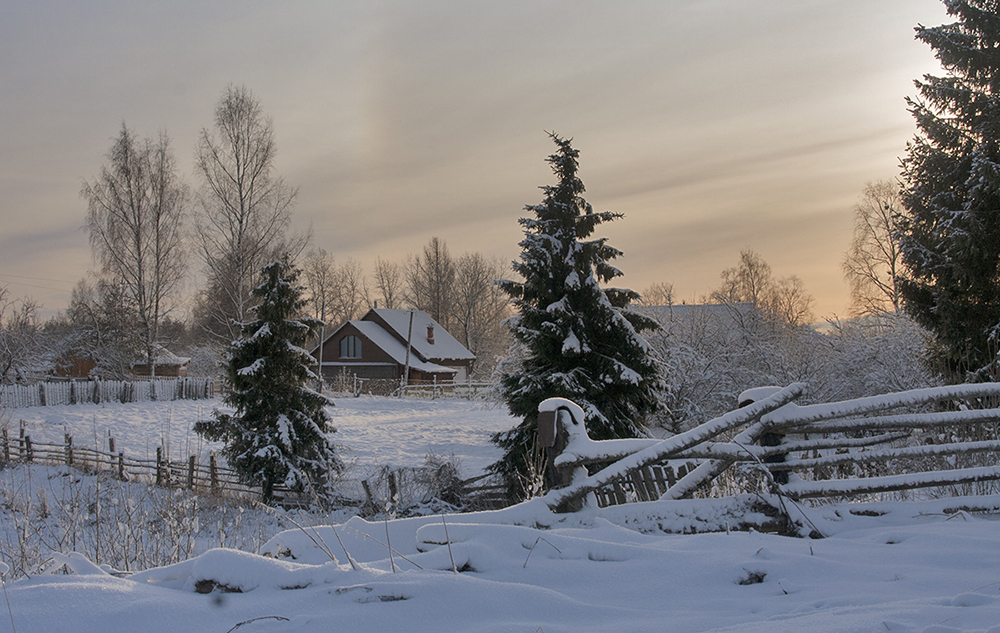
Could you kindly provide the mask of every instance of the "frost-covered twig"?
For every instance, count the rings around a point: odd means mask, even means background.
[[[289,618],[281,616],[263,616],[244,621],[239,623],[230,629],[227,633],[231,633],[244,625],[249,624],[256,621],[269,619],[273,619],[281,621],[289,621]]]
[[[549,541],[543,537],[539,536],[529,550],[528,554],[524,563],[522,567],[526,568],[529,559],[533,551],[540,541],[543,541],[553,547],[557,552],[561,554],[561,550]]]

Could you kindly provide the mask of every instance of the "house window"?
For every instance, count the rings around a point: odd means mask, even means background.
[[[355,336],[347,336],[340,340],[340,358],[361,358],[361,339]]]

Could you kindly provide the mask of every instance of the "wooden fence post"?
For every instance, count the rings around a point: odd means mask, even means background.
[[[162,447],[156,447],[156,477],[155,479],[157,487],[163,484],[163,475],[162,452]]]
[[[112,454],[116,453],[115,448],[115,440],[113,436],[109,436],[108,439],[109,452]]]
[[[362,484],[364,491],[366,495],[367,506],[371,508],[373,513],[376,511],[376,507],[374,501],[369,485],[368,480],[362,480]]]
[[[73,442],[72,437],[69,433],[64,434],[65,446],[65,466],[73,466]]]
[[[2,428],[3,455],[5,463],[10,463],[10,452],[8,432],[7,428]]]
[[[213,451],[210,455],[210,486],[213,492],[217,491],[219,486],[217,463],[217,459],[215,454]]]
[[[24,435],[23,439],[24,441],[24,457],[25,461],[29,463],[32,462],[33,456],[33,451],[32,449],[30,435]]]
[[[118,452],[118,478],[121,482],[126,480],[124,469],[124,452]]]
[[[195,484],[195,474],[196,458],[194,455],[190,455],[188,462],[188,469],[187,486],[189,490],[194,490]]]
[[[393,512],[395,512],[397,508],[399,500],[398,495],[398,486],[396,478],[396,473],[393,471],[389,471],[388,476],[388,481],[390,496],[390,503],[392,504]]]

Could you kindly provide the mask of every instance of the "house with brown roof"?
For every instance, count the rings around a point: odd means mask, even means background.
[[[324,379],[331,380],[345,372],[358,378],[400,380],[409,367],[409,384],[462,382],[468,379],[475,356],[425,312],[418,310],[402,310],[373,308],[358,320],[348,321],[341,325],[310,353],[318,358]]]

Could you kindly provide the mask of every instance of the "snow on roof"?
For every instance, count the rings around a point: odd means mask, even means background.
[[[423,358],[438,360],[474,360],[475,356],[424,311],[413,310],[412,348]],[[403,340],[404,350],[409,328],[410,310],[382,309],[374,308],[362,318],[365,322],[368,316],[374,313],[393,329],[398,336],[397,340]],[[430,343],[427,339],[427,332],[428,326],[433,326],[434,344]]]
[[[353,326],[363,335],[389,355],[393,360],[403,366],[406,361],[406,347],[377,323],[369,321],[349,321]],[[455,369],[420,360],[417,355],[410,353],[410,367],[416,370],[431,373],[458,373]]]
[[[180,357],[158,344],[154,344],[156,352],[156,364],[165,366],[168,365],[175,365],[182,366],[190,362],[190,357]],[[148,362],[147,355],[145,351],[140,352],[140,359],[132,364],[144,364]]]

